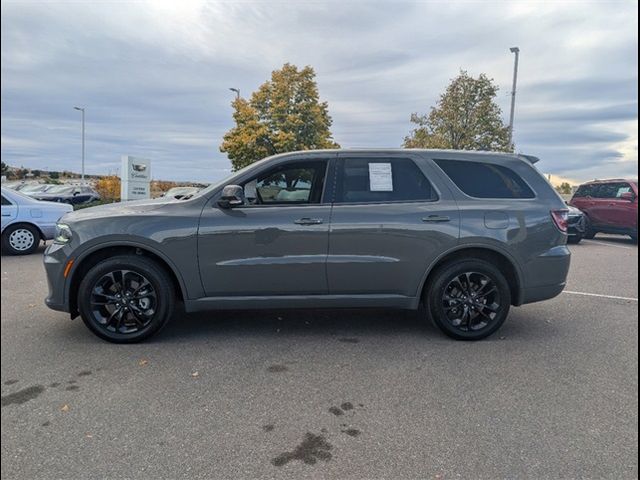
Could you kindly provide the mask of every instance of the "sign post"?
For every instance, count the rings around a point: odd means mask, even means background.
[[[125,155],[121,157],[121,201],[148,199],[150,198],[151,164],[151,160],[138,157]]]

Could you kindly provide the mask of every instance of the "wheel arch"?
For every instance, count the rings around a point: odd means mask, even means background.
[[[147,245],[141,245],[134,243],[117,243],[119,244],[100,245],[84,253],[74,261],[66,287],[65,294],[68,299],[69,309],[72,319],[79,314],[78,310],[77,299],[72,293],[77,291],[84,275],[88,271],[102,260],[118,255],[141,255],[154,260],[159,265],[163,268],[172,280],[173,286],[177,299],[184,301],[187,297],[186,290],[183,280],[175,267],[169,259],[161,253]]]
[[[441,266],[452,261],[466,258],[479,259],[491,262],[504,274],[511,291],[512,297],[511,301],[512,305],[517,306],[522,305],[522,284],[523,286],[522,274],[516,262],[511,256],[506,253],[487,246],[480,246],[462,245],[455,249],[447,252],[436,259],[428,268],[424,276],[419,290],[420,294],[420,299],[423,299],[427,289],[430,284],[434,274]]]

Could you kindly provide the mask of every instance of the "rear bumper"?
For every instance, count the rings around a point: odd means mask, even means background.
[[[535,302],[547,300],[555,297],[559,295],[563,291],[566,286],[566,281],[555,285],[551,285],[527,288],[523,290],[523,304],[533,303]]]
[[[527,264],[526,273],[526,281],[523,286],[520,304],[524,304],[536,302],[553,298],[560,294],[565,288],[571,260],[571,254],[566,245],[553,247],[543,254],[538,256]]]

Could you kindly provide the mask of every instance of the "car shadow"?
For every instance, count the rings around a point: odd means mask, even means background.
[[[445,338],[419,312],[400,310],[372,309],[293,309],[289,310],[228,310],[191,314],[178,311],[167,326],[155,337],[148,341],[153,342],[172,342],[212,336],[218,338],[241,337],[276,337],[306,335],[313,336],[337,336],[346,337],[363,334],[385,335],[403,333],[427,334]]]
[[[247,340],[298,337],[334,338],[339,341],[347,343],[363,337],[380,338],[400,336],[421,337],[426,341],[438,343],[456,342],[445,335],[426,317],[426,313],[421,309],[417,311],[373,308],[369,309],[306,309],[284,310],[229,310],[192,314],[187,314],[178,310],[169,323],[161,332],[146,341],[153,344],[167,344],[189,342],[216,342],[243,339]],[[498,342],[507,338],[524,340],[547,337],[551,332],[548,324],[541,318],[520,318],[524,312],[519,309],[514,309],[510,317],[497,333],[485,339],[482,342]]]

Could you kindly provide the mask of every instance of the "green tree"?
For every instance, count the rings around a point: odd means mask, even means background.
[[[1,164],[1,175],[8,175],[9,173],[9,165],[2,161]]]
[[[459,75],[453,79],[441,96],[436,107],[432,107],[429,114],[421,115],[413,113],[410,121],[418,126],[404,139],[404,148],[434,148],[468,150],[513,151],[513,144],[509,142],[508,126],[504,125],[499,106],[494,102],[499,88],[484,73],[475,79],[465,71],[461,71]]]
[[[252,94],[249,100],[239,98],[233,101],[235,126],[224,135],[220,151],[228,154],[234,171],[270,155],[292,151],[331,148],[339,148],[338,144],[333,141],[330,129],[332,120],[328,113],[328,103],[320,101],[313,68],[309,66],[299,69],[294,65],[287,63],[280,69],[272,72],[271,79],[261,85],[257,91]]]
[[[565,194],[567,195],[572,193],[572,187],[568,182],[564,182],[557,186],[556,185],[556,190],[561,194]]]

